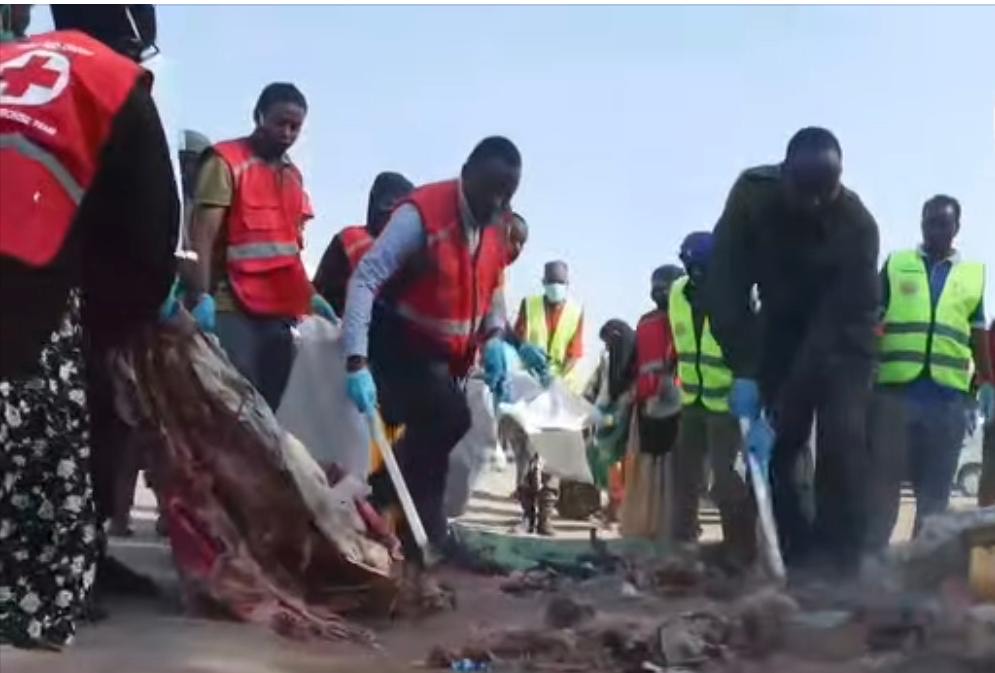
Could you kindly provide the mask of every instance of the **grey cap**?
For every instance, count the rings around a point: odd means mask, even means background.
[[[180,151],[199,154],[208,149],[211,145],[210,140],[203,134],[197,131],[186,128],[183,132],[182,144]]]

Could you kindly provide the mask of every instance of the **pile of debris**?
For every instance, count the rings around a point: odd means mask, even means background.
[[[683,550],[649,563],[621,562],[610,575],[579,581],[546,569],[514,574],[504,590],[522,594],[550,593],[543,622],[529,627],[523,625],[478,633],[462,649],[435,648],[427,663],[438,669],[575,673],[671,673],[699,671],[779,671],[817,670],[830,672],[995,671],[995,604],[968,581],[972,542],[995,521],[995,509],[936,519],[922,539],[895,551],[859,581],[826,583],[810,582],[786,590],[749,575],[733,576],[710,564],[708,556]]]

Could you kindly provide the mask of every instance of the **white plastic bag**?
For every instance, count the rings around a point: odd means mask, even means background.
[[[530,445],[543,460],[545,471],[563,478],[586,483],[594,483],[587,459],[583,430],[590,425],[595,414],[595,407],[582,397],[574,393],[561,380],[554,380],[548,388],[544,388],[532,377],[525,373],[515,373],[510,378],[513,402],[500,405],[500,416],[512,418],[528,435]]]
[[[444,502],[446,515],[450,517],[457,517],[464,513],[468,504],[472,490],[486,466],[498,443],[496,421],[492,394],[485,383],[480,379],[472,378],[467,382],[466,395],[471,417],[471,426],[469,430],[453,449],[449,457],[449,465]]]
[[[365,483],[370,465],[370,438],[368,425],[345,394],[345,355],[341,346],[340,329],[324,318],[310,316],[303,319],[297,327],[296,354],[289,379],[277,413],[278,422],[306,446],[316,462],[326,468],[332,462]]]

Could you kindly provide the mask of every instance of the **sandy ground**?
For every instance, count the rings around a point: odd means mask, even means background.
[[[476,576],[458,571],[446,571],[446,579],[456,588],[459,602],[456,611],[417,621],[370,624],[378,634],[380,649],[376,651],[340,644],[290,642],[252,626],[183,617],[176,597],[176,581],[167,547],[153,532],[155,513],[152,495],[140,485],[134,515],[135,537],[111,541],[116,556],[157,580],[166,589],[164,598],[110,603],[110,618],[96,625],[83,625],[75,644],[60,654],[25,652],[5,647],[0,650],[1,673],[257,673],[289,673],[392,672],[422,670],[418,664],[434,643],[457,645],[478,629],[539,623],[548,596],[514,597],[499,590],[501,579]],[[508,530],[517,517],[515,505],[496,496],[510,492],[506,475],[489,475],[482,485],[489,491],[474,499],[465,518],[470,524]],[[852,666],[821,664],[784,660],[736,668],[742,673],[841,673],[854,670]],[[902,505],[902,518],[895,536],[908,537],[913,509],[907,496]],[[559,522],[564,535],[585,535],[590,524]],[[713,539],[718,533],[713,514],[704,512],[705,536]],[[603,609],[611,609],[610,598],[598,604]],[[966,500],[960,499],[956,506],[967,506]]]

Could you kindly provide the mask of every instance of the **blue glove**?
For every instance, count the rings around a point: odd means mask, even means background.
[[[995,421],[995,388],[992,383],[985,382],[981,385],[978,391],[978,409],[987,424]]]
[[[196,305],[192,310],[192,314],[196,322],[202,331],[212,333],[215,331],[216,323],[216,305],[212,295],[204,293],[200,298]]]
[[[483,353],[484,377],[486,384],[494,395],[497,401],[503,401],[507,396],[507,382],[508,362],[503,340],[496,337],[488,340]]]
[[[765,417],[759,416],[751,421],[746,437],[746,450],[756,459],[760,466],[764,476],[769,475],[769,465],[772,455],[776,437],[773,429]]]
[[[368,368],[363,368],[347,374],[346,387],[347,395],[361,413],[366,413],[374,409],[377,403],[377,392],[374,380]]]
[[[311,299],[311,310],[312,314],[322,317],[329,321],[337,326],[340,322],[339,318],[330,304],[322,295],[315,293]]]
[[[175,317],[180,308],[180,303],[178,295],[180,294],[179,280],[177,277],[173,283],[167,296],[160,307],[159,312],[159,319],[160,323],[165,323]]]
[[[539,378],[543,385],[548,385],[551,378],[549,371],[549,361],[545,350],[538,346],[528,343],[523,343],[518,350],[519,355],[525,367]]]
[[[761,405],[759,387],[754,379],[736,378],[733,383],[729,398],[731,412],[737,417],[752,420],[760,417]]]

